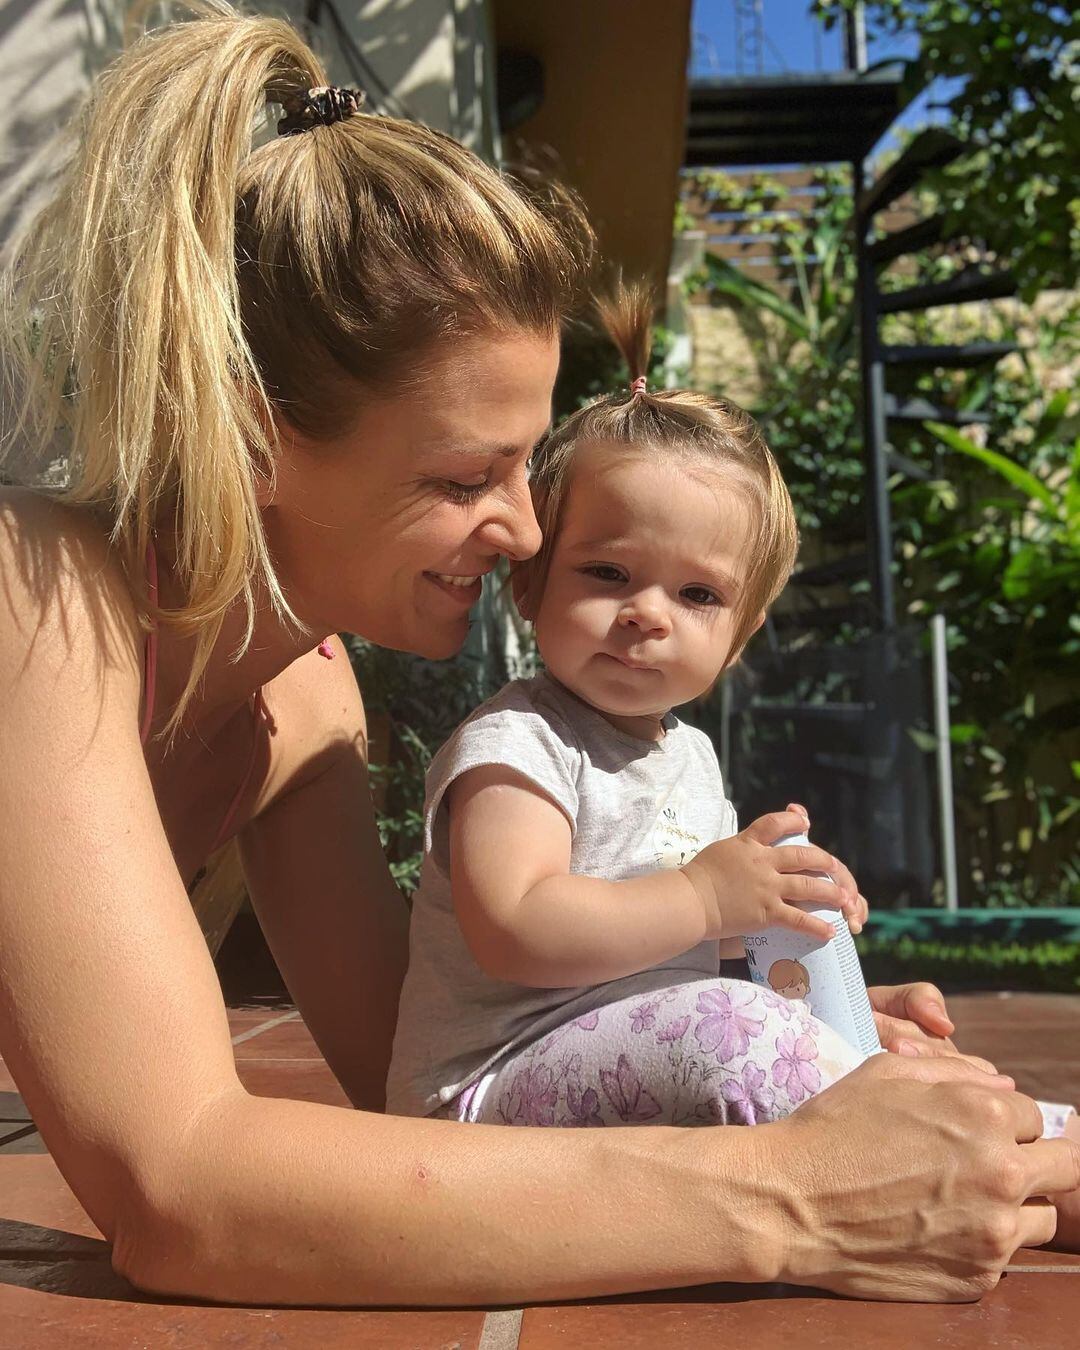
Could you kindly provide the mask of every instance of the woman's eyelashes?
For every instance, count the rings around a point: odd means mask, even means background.
[[[467,505],[475,502],[496,484],[496,480],[502,481],[503,475],[495,468],[489,467],[479,481],[470,483],[452,479],[437,479],[437,484],[445,497],[456,504]],[[527,482],[533,451],[523,461],[523,472]],[[507,473],[513,472],[508,466]]]
[[[473,503],[486,493],[490,485],[490,479],[486,476],[478,483],[463,483],[452,480],[442,480],[440,485],[444,494],[448,500],[460,505],[467,505]]]

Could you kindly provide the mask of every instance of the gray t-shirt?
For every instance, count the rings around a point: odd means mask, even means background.
[[[705,845],[736,833],[735,811],[726,798],[715,752],[706,735],[668,715],[663,740],[648,743],[620,731],[544,673],[511,683],[469,716],[435,757],[426,778],[425,855],[410,926],[410,962],[403,989],[388,1085],[388,1112],[401,1115],[427,1115],[444,1105],[513,1051],[541,1037],[555,1027],[637,990],[650,990],[718,973],[718,944],[711,940],[642,973],[589,988],[530,988],[492,979],[479,968],[464,940],[455,915],[449,881],[447,788],[457,777],[481,765],[506,764],[533,782],[564,811],[572,827],[571,873],[619,880],[685,864]]]

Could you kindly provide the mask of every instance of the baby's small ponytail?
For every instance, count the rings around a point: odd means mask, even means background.
[[[595,301],[596,312],[604,329],[626,362],[629,370],[631,394],[635,396],[646,392],[645,383],[653,342],[653,324],[656,305],[652,288],[643,281],[624,283],[620,281],[611,289],[598,295]]]

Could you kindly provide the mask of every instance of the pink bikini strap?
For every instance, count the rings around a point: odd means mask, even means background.
[[[144,650],[144,705],[140,733],[141,745],[146,746],[152,724],[156,686],[157,662],[157,630],[155,617],[151,615]],[[157,607],[158,599],[158,575],[156,553],[152,539],[147,542],[146,561],[146,576],[148,596],[152,606]]]

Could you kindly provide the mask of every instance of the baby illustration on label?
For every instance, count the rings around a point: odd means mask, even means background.
[[[810,990],[810,980],[806,968],[798,961],[786,958],[775,961],[769,969],[767,978],[770,986],[776,992],[789,999],[806,999]]]

